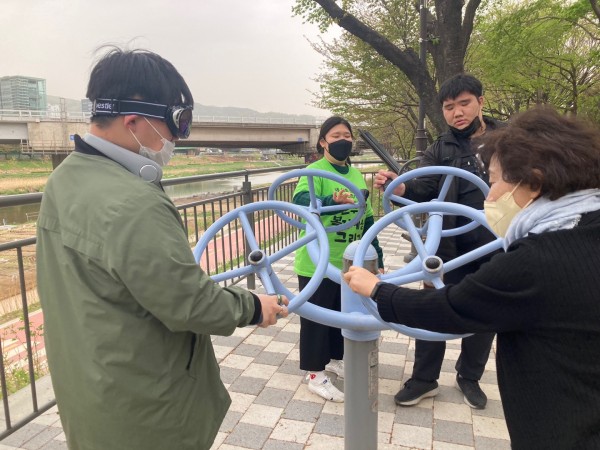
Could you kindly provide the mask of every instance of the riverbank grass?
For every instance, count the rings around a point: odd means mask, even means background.
[[[245,170],[291,166],[303,163],[303,159],[292,156],[279,156],[275,159],[265,160],[261,159],[261,155],[257,153],[240,155],[232,154],[207,155],[193,156],[176,155],[164,169],[164,179]],[[35,160],[0,160],[0,195],[11,195],[38,192],[42,192],[48,177],[52,171],[52,163],[50,159],[39,159]]]

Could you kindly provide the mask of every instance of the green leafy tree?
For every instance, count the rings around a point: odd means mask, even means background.
[[[598,96],[600,42],[588,0],[580,0],[566,3],[562,0],[534,0],[497,8],[484,17],[476,32],[466,65],[483,80],[487,88],[487,98],[495,115],[507,116],[536,104],[550,104],[565,113],[596,115]]]

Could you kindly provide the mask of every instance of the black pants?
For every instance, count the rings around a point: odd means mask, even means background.
[[[489,355],[495,333],[479,333],[463,339],[461,343],[461,352],[455,367],[457,372],[464,378],[472,380],[479,380],[483,374]],[[446,348],[446,341],[431,341],[415,340],[415,359],[412,377],[424,381],[433,381],[439,378]],[[476,262],[460,267],[444,275],[444,282],[448,284],[455,284],[459,282],[467,275],[476,271],[482,262]]]
[[[300,333],[300,369],[314,372],[323,371],[331,359],[343,360],[344,350],[344,342],[340,329],[323,325],[301,317],[300,322],[301,326]],[[315,292],[307,301],[328,309],[341,311],[341,292],[340,285],[325,277]],[[298,276],[300,292],[304,289],[310,280],[308,277]]]

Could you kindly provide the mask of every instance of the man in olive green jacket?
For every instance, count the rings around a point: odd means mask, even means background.
[[[122,51],[115,48],[108,52],[93,69],[88,87],[88,98],[95,103],[90,133],[82,138],[76,136],[76,150],[52,174],[46,186],[38,222],[37,268],[39,292],[44,313],[47,356],[62,423],[70,450],[192,450],[210,448],[231,401],[221,381],[209,335],[229,335],[238,327],[253,324],[264,326],[275,323],[277,314],[287,316],[287,298],[278,304],[276,296],[256,295],[236,287],[220,288],[196,264],[177,210],[159,184],[161,168],[171,156],[175,139],[188,137],[191,120],[192,96],[182,77],[170,63],[154,53],[143,51]]]

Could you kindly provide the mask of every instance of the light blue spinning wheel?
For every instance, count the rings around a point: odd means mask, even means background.
[[[325,274],[327,267],[329,255],[329,247],[327,235],[318,218],[302,207],[284,202],[276,201],[265,201],[241,206],[221,217],[208,228],[196,245],[193,251],[195,259],[199,263],[210,242],[230,223],[239,220],[251,250],[246,266],[230,270],[211,276],[215,282],[247,276],[253,273],[257,275],[261,281],[266,292],[270,294],[285,294],[290,301],[288,311],[293,312],[301,306],[316,290]],[[294,214],[305,220],[309,227],[304,237],[270,255],[260,248],[247,215],[261,210],[271,210]],[[318,241],[319,260],[316,266],[315,275],[301,293],[295,295],[283,286],[272,267],[273,263],[312,241]]]
[[[457,178],[462,178],[472,183],[481,190],[484,198],[488,196],[489,186],[480,178],[472,173],[458,168],[442,166],[433,166],[414,169],[399,176],[389,184],[384,193],[383,198],[383,207],[385,212],[389,213],[393,211],[393,204],[398,204],[406,206],[419,203],[394,194],[393,190],[401,184],[413,179],[425,176],[434,176],[439,175],[445,177],[437,197],[431,202],[444,202],[447,196],[453,181]],[[459,235],[477,228],[480,224],[474,220],[469,223],[462,226],[451,229],[443,230],[441,237],[446,237]],[[424,226],[418,229],[421,234],[426,234],[428,223],[427,221]],[[402,227],[401,222],[396,225]]]
[[[278,188],[284,182],[290,179],[306,177],[310,196],[310,205],[306,209],[312,213],[318,215],[349,210],[357,210],[355,217],[349,221],[338,225],[326,227],[325,230],[328,233],[341,231],[349,228],[358,223],[364,214],[366,207],[366,201],[360,189],[348,180],[341,176],[330,172],[314,169],[297,169],[282,175],[275,180],[269,188],[268,195],[268,200],[276,200],[275,196]],[[352,193],[357,200],[354,204],[346,204],[323,206],[321,200],[316,196],[315,189],[315,178],[325,178],[336,182],[342,185]],[[305,229],[305,224],[292,218],[281,212],[276,212],[285,222],[301,229]]]
[[[486,194],[489,189],[479,178],[458,168],[438,167],[430,167],[414,170],[397,178],[389,185],[384,194],[384,202],[395,202],[409,205],[389,213],[378,221],[365,233],[356,250],[353,265],[362,267],[370,241],[389,225],[394,224],[408,231],[417,252],[417,257],[404,267],[381,276],[382,281],[398,285],[421,281],[427,281],[439,289],[444,286],[442,279],[443,273],[450,271],[500,249],[503,244],[503,239],[499,238],[485,245],[444,263],[440,258],[435,255],[442,237],[453,236],[467,232],[479,226],[483,226],[491,230],[488,225],[483,212],[460,204],[443,202],[449,188],[449,184],[454,177],[463,177],[474,183]],[[447,174],[442,191],[436,200],[424,203],[417,203],[395,195],[392,192],[399,184],[417,176]],[[427,340],[446,340],[467,336],[437,333],[384,322],[378,314],[375,303],[369,298],[361,297],[361,301],[369,312],[389,328],[418,339]],[[471,223],[449,230],[442,230],[442,220],[444,215],[462,216],[471,219]],[[427,213],[429,217],[427,227],[417,228],[411,215]],[[388,211],[391,211],[391,205],[387,204]]]
[[[298,169],[282,175],[273,182],[268,191],[268,200],[276,200],[277,189],[287,180],[302,177],[306,177],[310,198],[310,205],[304,208],[310,213],[317,216],[333,213],[351,210],[357,211],[353,218],[346,222],[324,228],[327,233],[333,233],[345,230],[354,226],[360,221],[366,210],[366,200],[363,194],[359,188],[348,180],[341,176],[330,172],[314,169]],[[355,203],[323,206],[321,201],[316,194],[315,185],[319,178],[325,178],[337,182],[349,190],[357,200]],[[326,272],[326,276],[340,285],[341,279],[341,273],[339,269],[329,263]],[[306,224],[292,218],[282,212],[275,211],[278,216],[287,223],[301,229],[307,229]],[[318,245],[316,241],[312,241],[307,247],[310,256],[313,261],[320,260]]]

